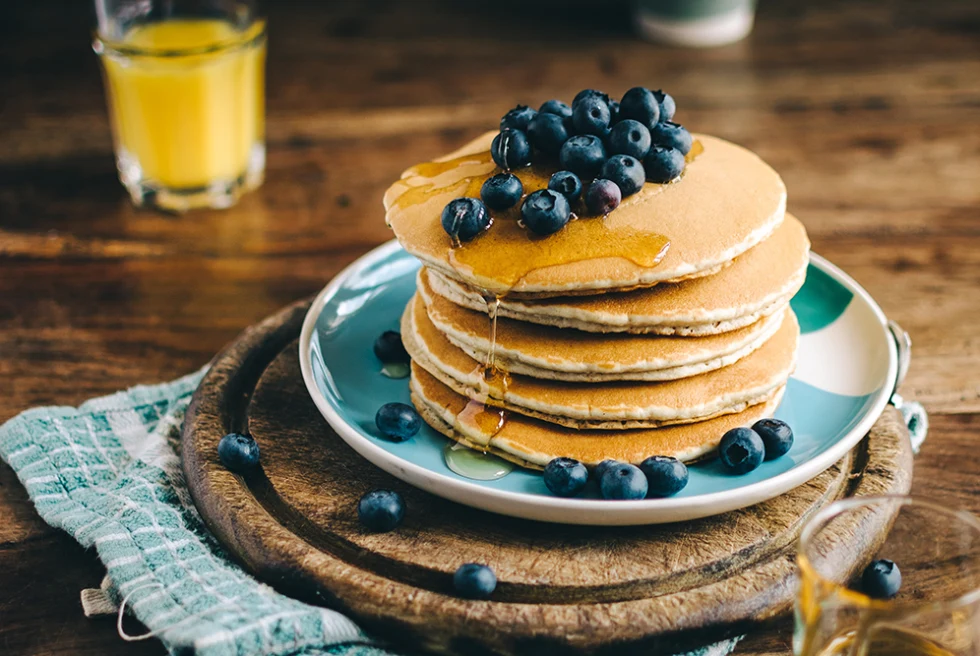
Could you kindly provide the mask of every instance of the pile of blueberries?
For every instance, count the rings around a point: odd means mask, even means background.
[[[601,498],[613,500],[632,500],[673,496],[686,487],[690,476],[686,465],[673,457],[652,455],[638,466],[612,460],[604,460],[596,466],[593,473]],[[772,460],[789,452],[794,440],[793,431],[784,421],[767,417],[755,423],[752,428],[734,428],[723,436],[719,446],[719,460],[731,474],[744,474],[757,468],[764,459]],[[576,496],[587,486],[590,474],[586,466],[577,460],[561,457],[550,460],[544,471],[544,483],[553,494],[564,497]]]
[[[692,147],[692,137],[684,127],[671,121],[677,108],[673,97],[661,91],[636,86],[625,93],[620,102],[611,100],[607,94],[591,89],[580,91],[570,105],[558,100],[548,100],[537,111],[520,104],[501,118],[500,132],[491,143],[491,157],[505,172],[492,176],[482,185],[481,198],[457,198],[446,205],[441,218],[444,229],[455,241],[468,242],[488,228],[491,222],[490,210],[502,211],[515,206],[524,196],[523,184],[511,171],[537,162],[556,163],[560,168],[549,180],[548,188],[528,194],[521,207],[521,218],[528,230],[539,235],[550,235],[562,229],[571,218],[573,205],[581,201],[590,215],[605,215],[615,209],[625,197],[637,193],[645,182],[666,183],[680,175],[685,165],[685,157]]]

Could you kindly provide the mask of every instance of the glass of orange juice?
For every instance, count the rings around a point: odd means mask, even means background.
[[[800,587],[796,602],[796,625],[793,652],[798,656],[980,656],[980,519],[967,512],[908,496],[849,498],[832,504],[812,518],[802,531],[797,558],[800,570]]]
[[[231,205],[245,192],[262,184],[265,162],[264,127],[264,76],[266,45],[265,21],[257,16],[254,2],[226,0],[95,0],[98,28],[93,47],[101,60],[120,179],[136,205],[147,205],[176,212],[201,207],[219,208]]]

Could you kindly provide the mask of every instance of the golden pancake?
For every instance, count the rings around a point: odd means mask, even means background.
[[[484,376],[483,366],[449,341],[430,321],[423,305],[416,295],[410,302],[402,318],[402,339],[413,360],[455,391],[472,399],[571,427],[595,429],[620,429],[657,426],[697,421],[723,414],[737,412],[768,399],[776,388],[783,386],[794,368],[799,329],[794,315],[789,311],[776,334],[756,351],[732,365],[718,370],[679,380],[660,382],[618,382],[590,384],[540,380],[516,374],[508,376],[507,385],[489,385]]]
[[[605,217],[578,218],[554,235],[534,238],[518,225],[519,208],[495,213],[489,230],[455,249],[440,222],[441,211],[453,199],[464,196],[478,197],[483,182],[498,170],[488,152],[494,133],[487,133],[444,159],[411,167],[385,194],[386,219],[402,246],[426,264],[453,278],[498,295],[540,297],[627,289],[712,273],[770,235],[783,220],[786,196],[784,184],[776,172],[750,151],[709,135],[697,135],[685,171],[679,179],[667,184],[648,183]],[[523,181],[525,194],[545,187],[552,171],[533,166],[513,172]]]
[[[705,335],[726,332],[750,325],[782,308],[804,283],[809,255],[809,244],[804,227],[795,217],[789,214],[772,236],[734,260],[731,265],[712,275],[682,282],[661,284],[651,288],[589,296],[558,298],[533,301],[503,297],[499,303],[498,316],[534,323],[593,332],[624,332],[672,335]],[[432,290],[455,304],[485,313],[487,304],[480,294],[433,270],[428,270],[425,277]]]
[[[662,381],[692,376],[732,364],[761,346],[781,325],[783,318],[781,313],[761,319],[752,325],[728,333],[698,337],[592,333],[527,323],[502,318],[497,321],[494,353],[497,365],[506,371],[546,379],[585,382],[624,380]],[[490,346],[490,323],[487,314],[463,308],[434,293],[428,283],[428,277],[424,268],[419,274],[417,288],[430,320],[452,343],[478,362],[487,361]]]
[[[637,464],[654,455],[671,456],[689,462],[703,458],[714,451],[725,432],[739,426],[747,426],[775,412],[784,388],[779,388],[767,402],[753,406],[739,413],[725,415],[705,421],[663,428],[619,431],[578,431],[514,414],[507,414],[500,423],[488,428],[467,420],[467,409],[473,402],[452,390],[417,364],[413,362],[411,384],[413,403],[429,425],[444,435],[472,449],[491,453],[524,467],[541,469],[555,457],[570,457],[593,467],[607,458]]]

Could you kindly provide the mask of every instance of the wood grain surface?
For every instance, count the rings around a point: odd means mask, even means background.
[[[914,490],[979,512],[980,429],[980,184],[980,3],[945,0],[764,0],[753,36],[739,44],[701,52],[660,47],[630,38],[626,1],[605,3],[500,0],[492,3],[418,2],[269,2],[268,171],[266,186],[231,210],[171,217],[132,209],[117,181],[97,62],[89,47],[94,20],[91,2],[6,2],[0,29],[0,421],[37,404],[72,404],[134,384],[172,379],[205,363],[243,328],[297,299],[309,296],[355,257],[389,237],[379,206],[382,191],[406,166],[449,150],[486,129],[518,101],[533,104],[592,85],[616,94],[637,83],[664,87],[676,96],[684,124],[752,147],[783,175],[789,191],[789,208],[805,222],[817,251],[852,274],[913,337],[916,357],[902,393],[922,400],[932,414],[931,436],[917,462]],[[9,468],[0,465],[0,654],[161,654],[158,643],[121,644],[111,621],[83,619],[77,591],[97,585],[102,575],[95,557],[40,521]],[[790,625],[780,622],[741,643],[739,654],[788,654]]]
[[[837,498],[908,493],[912,479],[912,452],[899,412],[889,407],[863,443],[834,466],[788,494],[750,508],[682,524],[641,527],[558,526],[498,516],[464,507],[410,487],[371,465],[347,446],[327,425],[306,392],[300,371],[297,340],[308,303],[294,305],[250,328],[218,356],[194,396],[184,421],[181,460],[194,501],[212,532],[256,575],[294,595],[347,610],[365,626],[404,645],[456,656],[478,653],[520,656],[544,654],[674,653],[741,632],[790,609],[795,587],[794,543],[804,523]],[[360,528],[356,516],[357,500],[368,491],[378,488],[399,490],[409,508],[404,524],[391,533],[373,534]],[[840,529],[842,540],[834,552],[843,574],[870,560],[887,527],[887,518],[879,516]],[[243,478],[230,473],[217,459],[217,443],[227,432],[248,430],[262,446],[262,470]],[[483,562],[493,567],[499,582],[491,603],[461,600],[452,592],[452,572],[465,562]]]

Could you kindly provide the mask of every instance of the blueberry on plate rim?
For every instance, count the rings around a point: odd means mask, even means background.
[[[485,204],[480,200],[472,198],[464,197],[452,200],[444,208],[441,215],[441,224],[445,231],[452,239],[464,242],[470,241],[489,227],[493,221]]]
[[[420,431],[422,424],[422,420],[415,408],[409,405],[398,402],[391,402],[383,405],[376,414],[375,421],[376,426],[383,436],[394,441],[400,442],[410,439]]]
[[[893,597],[899,592],[902,582],[902,577],[900,569],[893,561],[886,559],[877,559],[868,565],[861,574],[861,591],[868,596],[875,599],[888,599]]]
[[[481,198],[483,202],[489,209],[501,211],[511,208],[519,202],[523,194],[523,184],[518,177],[510,173],[499,173],[488,178],[481,187]]]
[[[491,142],[491,156],[494,162],[504,170],[509,170],[523,167],[532,163],[532,148],[524,131],[508,128],[498,133]]]
[[[408,363],[410,358],[403,344],[400,332],[391,330],[387,330],[377,337],[373,345],[373,351],[376,357],[383,363]]]
[[[495,590],[497,583],[496,575],[491,568],[485,565],[476,563],[467,563],[460,566],[454,574],[453,579],[454,588],[461,597],[476,600],[484,600],[489,598]]]
[[[638,467],[628,463],[617,463],[606,468],[599,482],[601,497],[608,500],[636,500],[645,498],[648,491],[648,485],[646,477]]]
[[[562,194],[550,189],[544,189],[533,192],[525,199],[521,207],[522,220],[527,229],[538,235],[548,235],[556,233],[566,225],[570,219],[571,212],[568,200]]]
[[[260,452],[259,445],[250,434],[230,433],[222,437],[218,445],[217,449],[220,462],[229,470],[237,474],[245,474],[253,470],[258,466],[260,459]]]
[[[737,427],[726,432],[722,438],[718,448],[720,461],[732,474],[741,475],[754,470],[762,463],[765,455],[765,447],[761,437],[753,429],[742,427]]]
[[[794,433],[787,423],[775,418],[764,418],[753,424],[752,429],[761,436],[765,449],[765,460],[772,460],[786,454],[791,448],[794,442]]]
[[[571,171],[561,170],[553,174],[549,180],[548,188],[565,196],[569,203],[574,202],[580,198],[582,192],[583,186],[579,177]]]
[[[571,458],[559,457],[551,460],[544,468],[543,477],[545,485],[554,495],[564,497],[572,497],[579,493],[585,486],[589,478],[588,470],[583,463]]]
[[[597,216],[604,216],[616,209],[619,205],[622,199],[622,193],[618,185],[614,181],[598,178],[591,182],[585,192],[584,197],[585,203],[590,214]]]
[[[646,477],[648,484],[648,497],[662,498],[672,496],[684,489],[689,481],[689,472],[687,466],[676,458],[667,456],[651,456],[642,462],[639,467]]]
[[[402,497],[398,492],[380,489],[371,491],[362,496],[358,504],[358,517],[361,525],[373,532],[388,532],[396,528],[402,522],[405,512],[405,505]]]

